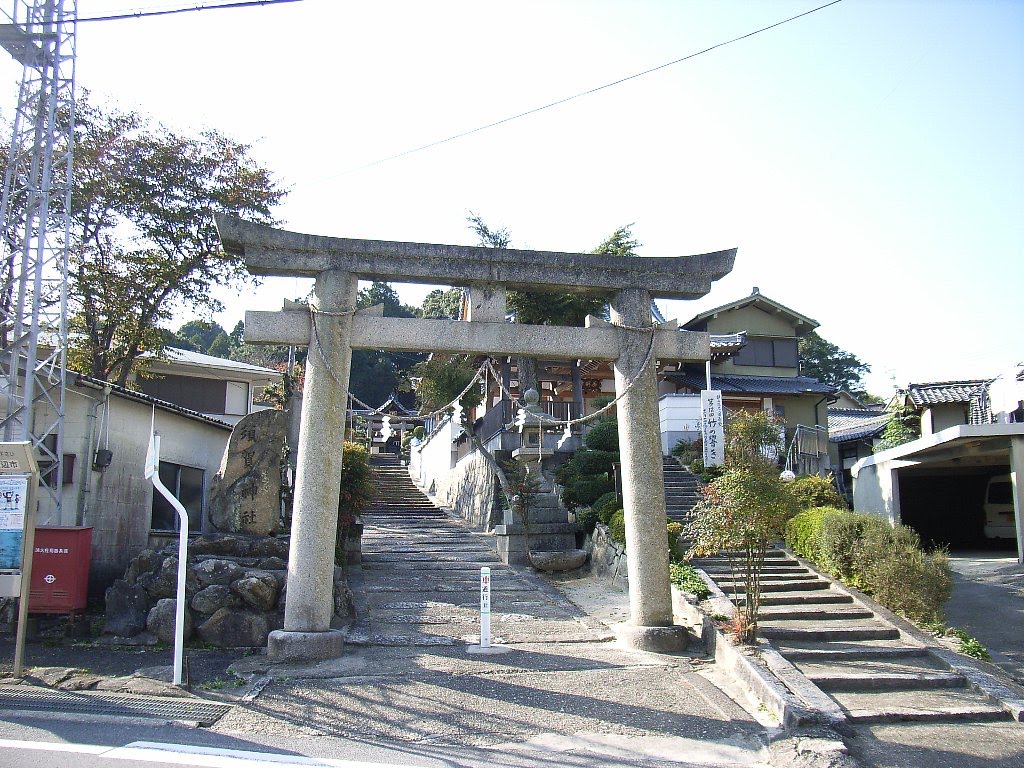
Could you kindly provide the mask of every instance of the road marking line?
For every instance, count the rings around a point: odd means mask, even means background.
[[[419,768],[411,764],[386,763],[310,757],[308,756],[258,752],[158,742],[134,742],[121,746],[60,743],[0,739],[0,750],[7,748],[16,749],[101,755],[106,759],[117,760],[139,760],[159,763],[220,768],[258,768],[276,765],[309,766],[313,768]]]

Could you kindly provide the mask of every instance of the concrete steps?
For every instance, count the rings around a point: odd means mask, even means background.
[[[781,550],[770,552],[763,574],[759,635],[767,640],[813,684],[834,700],[851,722],[878,723],[908,720],[982,722],[1009,718],[1009,713],[971,686],[969,680],[917,641],[904,636],[899,628],[857,601],[840,587],[826,580]],[[742,582],[734,577],[724,557],[695,561],[737,605],[743,605]]]
[[[682,467],[673,459],[666,459],[663,466],[666,511],[669,518],[675,521],[684,523],[688,521],[693,508],[699,500],[699,481],[697,477]]]
[[[376,487],[375,500],[364,514],[378,518],[397,518],[401,519],[424,518],[444,519],[447,514],[433,504],[412,481],[406,468],[402,467],[396,458],[385,455],[371,456],[370,462]]]

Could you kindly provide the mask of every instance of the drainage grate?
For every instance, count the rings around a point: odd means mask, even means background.
[[[126,716],[198,722],[202,726],[211,726],[232,708],[228,705],[190,699],[163,698],[130,694],[83,691],[72,692],[25,685],[13,686],[0,686],[0,709],[16,709],[38,711],[56,711],[81,714]]]

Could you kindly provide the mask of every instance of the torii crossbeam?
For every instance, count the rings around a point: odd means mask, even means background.
[[[650,298],[691,299],[706,295],[713,282],[731,271],[737,250],[669,258],[621,258],[597,255],[332,238],[294,233],[218,215],[216,221],[225,250],[242,257],[249,271],[258,275],[301,275],[315,278],[313,311],[246,312],[244,337],[248,343],[309,345],[299,442],[284,629],[270,634],[269,653],[278,658],[327,658],[341,654],[341,634],[330,631],[333,557],[341,472],[341,457],[352,348],[531,356],[558,359],[614,360],[627,543],[631,618],[618,634],[628,644],[648,650],[671,651],[685,646],[683,628],[673,626],[664,525],[666,517],[657,403],[656,360],[703,361],[709,358],[708,336],[703,333],[679,331],[674,322],[651,329]],[[358,279],[468,286],[470,311],[468,321],[384,318],[355,312]],[[590,293],[609,296],[612,323],[588,319],[587,328],[507,324],[504,292],[510,288],[537,291]]]

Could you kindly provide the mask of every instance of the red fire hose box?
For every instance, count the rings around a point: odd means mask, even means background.
[[[48,614],[72,614],[84,611],[86,604],[91,551],[92,527],[36,527],[30,589],[29,612]]]

